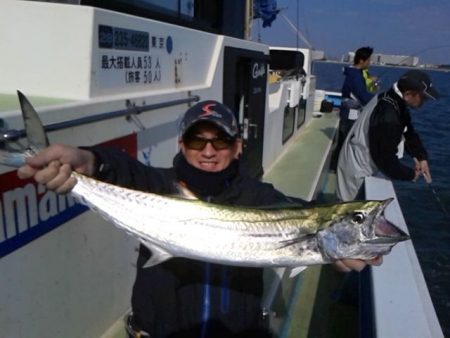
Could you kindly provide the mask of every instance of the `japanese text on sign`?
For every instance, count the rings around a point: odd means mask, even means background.
[[[101,68],[105,70],[125,70],[125,82],[128,83],[146,84],[160,82],[162,77],[161,68],[159,57],[149,56],[151,55],[143,56],[125,56],[103,55],[101,57]]]

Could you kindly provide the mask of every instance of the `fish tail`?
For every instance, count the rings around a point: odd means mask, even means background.
[[[17,90],[18,98],[20,103],[24,125],[28,148],[36,152],[45,148],[48,147],[49,143],[47,135],[44,127],[40,119],[38,114],[28,99],[24,94]]]
[[[17,90],[18,97],[20,104],[24,125],[26,140],[26,146],[16,140],[10,141],[6,140],[4,141],[0,141],[0,164],[11,167],[19,167],[25,164],[26,158],[35,154],[49,145],[49,144],[46,132],[37,112],[24,94]]]
[[[27,156],[27,153],[11,152],[3,150],[0,150],[0,164],[10,167],[18,168],[19,167],[25,164],[25,160]]]

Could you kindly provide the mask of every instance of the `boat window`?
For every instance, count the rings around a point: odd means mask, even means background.
[[[300,97],[300,98],[297,111],[297,128],[299,128],[305,122],[306,116],[306,105],[307,101],[302,97]]]
[[[56,3],[65,4],[69,4],[76,5],[80,4],[80,0],[33,0],[31,1],[39,2]]]
[[[133,3],[141,3],[141,6],[146,4],[150,8],[155,8],[159,11],[174,16],[178,16],[188,18],[193,18],[194,0],[166,0],[163,2],[159,0],[151,0],[137,1],[121,0],[121,2],[126,4]]]
[[[283,145],[293,134],[294,130],[294,125],[295,117],[296,107],[289,107],[289,105],[286,105],[284,112],[283,128],[282,137],[282,141]]]
[[[154,15],[158,14],[162,16],[177,18],[189,21],[194,17],[194,0],[166,0],[162,1],[158,0],[87,0],[81,0],[81,4],[110,9],[140,16],[149,17],[153,13]]]
[[[245,34],[246,12],[247,12],[246,1],[236,0],[162,0],[79,0],[82,5],[92,6],[148,18],[209,32],[231,36],[239,38],[244,38]]]
[[[301,52],[293,50],[286,50],[270,49],[270,69],[279,73],[281,77],[285,78],[288,77],[305,75],[306,74],[303,68],[304,62],[304,56]]]

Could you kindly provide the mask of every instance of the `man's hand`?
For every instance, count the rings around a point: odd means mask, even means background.
[[[381,265],[383,261],[383,256],[379,256],[371,260],[346,259],[339,260],[334,262],[333,265],[335,269],[342,272],[361,271],[368,265],[377,266]]]
[[[413,181],[416,181],[422,175],[427,183],[432,183],[432,179],[428,163],[429,162],[425,160],[419,161],[417,159],[413,159],[415,160],[415,177]]]
[[[26,164],[18,169],[17,173],[19,178],[24,179],[33,177],[36,182],[44,185],[47,189],[52,190],[58,193],[68,193],[75,185],[77,180],[70,176],[73,170],[88,176],[92,176],[94,172],[95,158],[94,154],[89,151],[70,146],[55,144],[42,151],[37,155],[26,160]]]

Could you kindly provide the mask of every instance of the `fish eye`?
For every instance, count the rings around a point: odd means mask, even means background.
[[[352,221],[356,223],[361,224],[363,223],[365,219],[365,215],[361,212],[355,212],[352,217]]]

